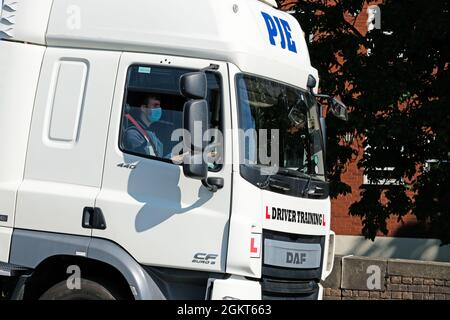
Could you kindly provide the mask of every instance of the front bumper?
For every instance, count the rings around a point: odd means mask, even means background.
[[[309,235],[291,234],[267,230],[263,230],[262,237],[262,256],[261,262],[262,266],[261,279],[248,278],[233,276],[228,279],[212,281],[209,292],[212,299],[234,299],[257,300],[318,300],[322,298],[322,289],[320,282],[324,267],[325,258],[328,254],[327,245],[327,237],[323,235]]]
[[[254,280],[250,280],[245,278],[232,277],[228,279],[210,279],[210,294],[209,298],[213,300],[321,300],[323,295],[323,289],[320,283],[313,281],[289,281],[267,280],[258,281]]]

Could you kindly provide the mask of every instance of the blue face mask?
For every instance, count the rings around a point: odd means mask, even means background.
[[[156,122],[160,120],[162,115],[162,111],[161,107],[155,107],[157,108],[150,109],[147,115],[148,120],[151,122]]]

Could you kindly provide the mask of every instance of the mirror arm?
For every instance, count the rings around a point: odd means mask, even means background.
[[[319,98],[332,99],[332,97],[328,95],[324,94],[313,94],[314,97]]]
[[[199,70],[204,72],[207,71],[215,71],[219,70],[220,66],[216,64],[210,64],[209,66],[202,69]]]
[[[205,186],[210,192],[215,193],[220,189],[222,189],[224,185],[224,181],[223,178],[206,178],[208,179],[203,179],[202,182],[203,186]]]
[[[312,95],[316,98],[322,98],[327,99],[329,103],[329,107],[327,113],[329,112],[333,113],[336,117],[340,118],[345,121],[348,121],[348,117],[347,117],[344,119],[338,116],[336,110],[335,105],[339,105],[340,104],[346,111],[347,109],[345,106],[342,102],[339,103],[336,99],[331,97],[331,96],[324,94],[314,94]]]
[[[213,193],[216,193],[218,191],[218,187],[213,185],[210,185],[207,180],[208,179],[203,179],[202,182],[203,186],[209,191]]]

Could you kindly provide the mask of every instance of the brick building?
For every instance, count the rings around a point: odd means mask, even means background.
[[[358,155],[348,164],[345,172],[342,177],[342,181],[350,185],[352,189],[352,193],[332,200],[332,219],[331,226],[337,235],[337,253],[345,255],[349,254],[366,256],[374,256],[388,258],[399,258],[425,260],[450,261],[450,249],[448,246],[440,247],[440,241],[435,239],[430,239],[423,226],[419,224],[414,216],[410,214],[404,217],[401,221],[397,221],[397,217],[391,217],[388,222],[389,233],[387,236],[379,235],[374,242],[367,240],[361,235],[362,225],[360,217],[351,217],[348,212],[350,205],[360,199],[360,186],[367,182],[364,176],[364,170],[357,168],[357,162],[362,158],[363,151],[358,141],[353,141],[353,147],[359,150]],[[349,21],[353,23],[356,18],[355,27],[363,34],[367,34],[367,23],[368,17],[367,10],[370,5],[378,4],[383,1],[377,0],[375,1],[368,1],[357,17],[348,16]],[[282,6],[282,10],[293,11],[297,0],[286,0]],[[333,0],[329,0],[331,5]]]

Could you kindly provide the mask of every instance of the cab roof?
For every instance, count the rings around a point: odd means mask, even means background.
[[[82,48],[164,54],[224,61],[233,63],[242,71],[282,81],[305,89],[308,75],[312,73],[317,78],[317,71],[311,67],[309,55],[303,31],[294,17],[273,7],[276,3],[272,0],[167,0],[161,1],[137,0],[38,0],[4,0],[2,15],[0,22],[0,38],[56,47]]]

